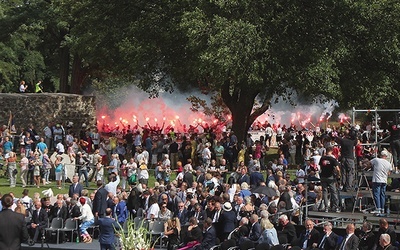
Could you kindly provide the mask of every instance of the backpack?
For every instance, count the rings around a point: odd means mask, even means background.
[[[129,177],[128,182],[130,185],[136,184],[137,180],[137,175],[135,174],[133,174]]]

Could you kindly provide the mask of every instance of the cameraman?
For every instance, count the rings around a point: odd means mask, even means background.
[[[337,141],[340,146],[340,152],[341,172],[342,176],[341,176],[343,187],[343,191],[345,192],[349,191],[353,191],[354,187],[355,166],[354,155],[354,147],[357,145],[357,141],[352,137],[349,128],[344,133],[344,137],[340,138],[337,138]]]
[[[321,184],[323,189],[323,199],[325,206],[325,212],[329,212],[328,205],[328,188],[331,195],[331,208],[335,211],[339,213],[341,211],[339,207],[339,200],[337,186],[337,182],[336,178],[340,177],[340,172],[339,163],[333,155],[333,147],[326,147],[326,155],[322,156],[319,163],[321,170],[320,176],[321,180]]]

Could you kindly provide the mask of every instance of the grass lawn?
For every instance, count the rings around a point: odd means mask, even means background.
[[[22,193],[25,188],[22,188],[22,183],[18,172],[17,179],[17,184],[15,188],[10,188],[9,182],[5,176],[4,172],[6,168],[4,165],[3,170],[0,170],[0,193],[3,194],[13,192],[16,198],[22,197]],[[40,189],[35,186],[26,186],[30,191],[31,198],[35,192],[39,192],[43,198],[42,191],[51,188],[55,196],[60,193],[64,194],[68,193],[70,183],[65,183],[62,189],[58,189],[56,185],[55,181],[51,181],[52,183],[48,185],[44,186],[40,186]],[[267,161],[277,158],[277,148],[271,148],[267,156]],[[149,187],[153,187],[155,180],[153,169],[150,169]],[[89,185],[89,192],[90,192],[96,189],[96,184],[92,181]],[[176,174],[172,172],[171,180],[174,180],[176,178]],[[265,177],[265,172],[264,175]]]

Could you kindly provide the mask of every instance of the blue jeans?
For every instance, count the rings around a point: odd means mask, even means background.
[[[82,170],[81,168],[79,171],[79,182],[82,175],[84,175],[85,179],[85,184],[87,188],[89,186],[88,181],[88,173],[87,169]]]
[[[82,224],[80,226],[80,230],[81,234],[85,234],[86,235],[88,234],[87,230],[93,223],[94,225],[94,219],[91,219],[93,220],[82,222]]]
[[[384,209],[385,201],[385,196],[387,183],[378,183],[374,182],[372,185],[373,197],[375,201],[377,210],[378,209]]]

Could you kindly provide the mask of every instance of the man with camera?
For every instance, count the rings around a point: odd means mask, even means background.
[[[321,170],[320,176],[321,180],[321,184],[323,189],[323,199],[325,206],[325,212],[329,212],[328,203],[328,190],[330,191],[331,197],[331,207],[334,211],[339,212],[341,211],[339,207],[339,200],[337,186],[337,178],[340,178],[340,172],[339,163],[333,155],[333,147],[326,147],[326,155],[322,156],[319,163]]]

